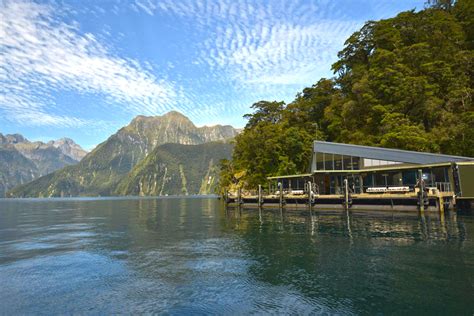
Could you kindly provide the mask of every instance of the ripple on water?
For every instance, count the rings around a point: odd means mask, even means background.
[[[116,290],[125,285],[123,281],[127,278],[128,270],[122,261],[114,260],[104,255],[81,251],[37,257],[29,260],[17,261],[8,265],[0,265],[0,278],[3,282],[0,292],[0,296],[10,303],[13,313],[25,310],[40,311],[42,306],[35,306],[36,302],[40,301],[47,306],[54,307],[56,312],[86,311],[89,302],[96,302],[99,297],[112,297]],[[81,301],[71,301],[68,299],[77,298],[77,293],[81,293]]]
[[[9,212],[0,211],[0,314],[133,314],[149,313],[182,314],[392,314],[396,312],[454,314],[472,314],[472,278],[474,274],[473,219],[449,215],[444,222],[435,217],[401,216],[392,214],[372,216],[341,212],[321,212],[311,215],[307,212],[263,211],[260,217],[256,211],[227,212],[213,199],[142,199],[96,200],[8,203]]]

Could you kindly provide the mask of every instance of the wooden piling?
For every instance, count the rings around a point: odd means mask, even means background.
[[[282,208],[283,208],[283,186],[281,182],[279,182],[279,198],[280,196],[279,201],[279,207]]]
[[[346,179],[344,179],[344,199],[345,197],[344,205],[347,210],[349,207],[349,195],[348,180]]]
[[[441,193],[439,192],[438,191],[438,195],[439,211],[440,213],[444,214],[444,199]]]
[[[312,185],[311,181],[308,181],[308,208],[311,213],[312,207]]]
[[[424,182],[422,178],[422,169],[419,169],[418,172],[418,177],[419,189],[418,198],[419,208],[420,212],[424,212],[424,190],[425,190],[424,186]]]
[[[263,203],[262,192],[262,187],[260,184],[258,187],[258,206],[261,207]]]

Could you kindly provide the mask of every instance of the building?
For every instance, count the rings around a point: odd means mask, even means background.
[[[273,187],[280,187],[286,192],[306,190],[305,186],[310,180],[313,186],[313,191],[319,196],[340,195],[344,193],[346,179],[352,195],[403,193],[414,192],[421,177],[424,186],[434,192],[443,192],[450,194],[462,203],[462,200],[466,200],[468,204],[474,202],[474,158],[374,147],[364,146],[318,141],[314,141],[312,157],[308,174],[279,176],[268,178]]]

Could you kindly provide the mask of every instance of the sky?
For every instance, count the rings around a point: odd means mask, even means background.
[[[161,115],[173,109],[185,114],[197,125],[229,124],[239,128],[245,125],[244,114],[251,112],[250,105],[261,100],[291,102],[299,91],[325,77],[332,77],[331,65],[337,60],[337,54],[344,46],[345,40],[368,20],[377,20],[391,17],[402,11],[423,9],[424,1],[404,0],[267,0],[108,0],[52,1],[0,0],[0,134],[19,133],[31,140],[50,140],[68,136],[88,150],[102,142],[138,115]]]

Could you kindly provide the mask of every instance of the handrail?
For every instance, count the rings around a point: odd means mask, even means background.
[[[435,182],[436,188],[441,192],[451,192],[451,183],[449,182]]]

